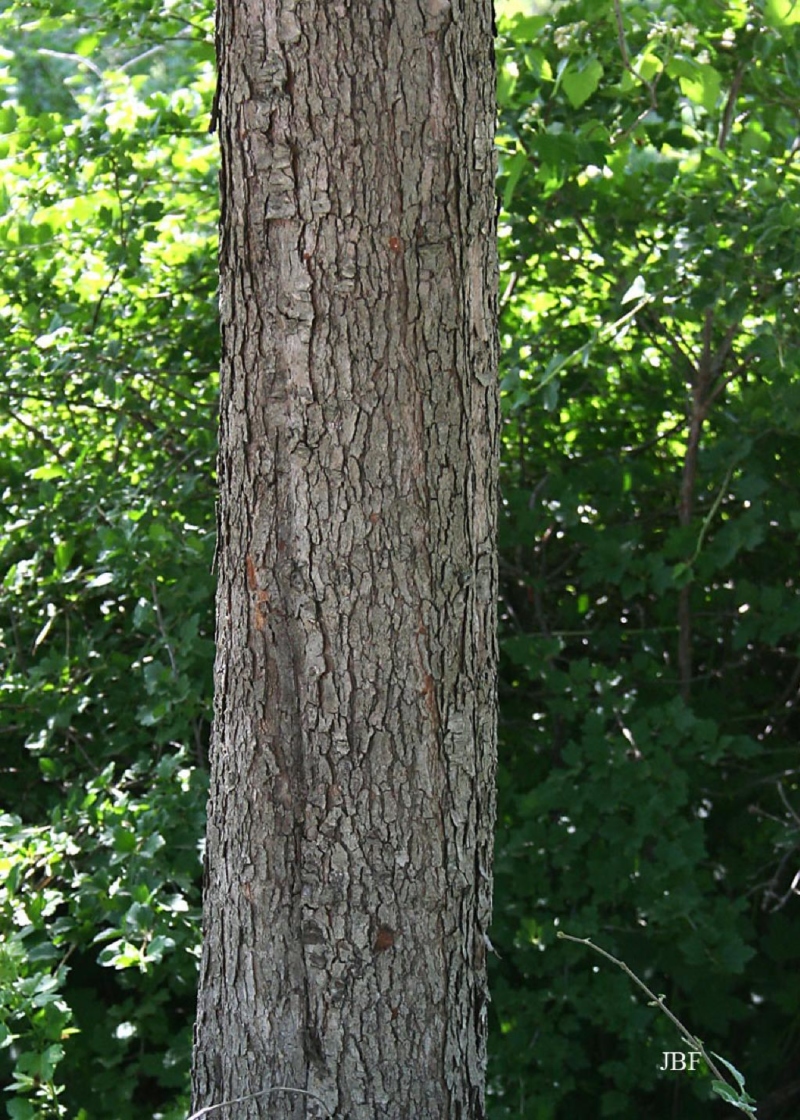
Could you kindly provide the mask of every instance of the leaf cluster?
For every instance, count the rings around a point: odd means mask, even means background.
[[[91,3],[76,5],[5,4],[0,14],[5,46],[0,74],[0,242],[4,263],[0,295],[0,328],[6,360],[0,397],[0,652],[3,723],[0,778],[0,1006],[0,1082],[9,1089],[3,1108],[14,1120],[185,1115],[199,935],[200,865],[213,640],[212,598],[214,409],[218,349],[215,294],[216,148],[207,131],[213,82],[209,7],[192,4]]]
[[[797,1110],[789,1070],[797,1055],[797,988],[785,971],[798,952],[791,934],[798,844],[797,704],[800,606],[796,576],[796,529],[800,519],[797,338],[798,216],[796,24],[786,5],[624,3],[577,0],[500,20],[499,64],[504,453],[500,545],[502,578],[500,817],[497,838],[492,1116],[705,1116],[711,1087],[703,1079],[659,1073],[660,1053],[680,1046],[668,1021],[659,1021],[622,976],[593,971],[590,962],[568,959],[554,938],[560,927],[600,940],[666,997],[695,1032],[746,1069],[762,1100]]]

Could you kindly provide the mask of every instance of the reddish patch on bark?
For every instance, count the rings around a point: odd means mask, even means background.
[[[373,948],[374,952],[384,952],[393,947],[395,939],[395,933],[389,926],[380,926],[377,932]]]

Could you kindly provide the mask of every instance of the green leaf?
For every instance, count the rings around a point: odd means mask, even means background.
[[[35,1108],[31,1101],[21,1098],[17,1098],[6,1102],[6,1109],[9,1117],[13,1120],[36,1120],[37,1113]]]
[[[515,189],[521,177],[529,165],[529,159],[527,153],[523,151],[517,151],[508,162],[504,161],[504,168],[507,172],[503,192],[503,206],[505,210],[510,211]]]
[[[737,1104],[740,1099],[740,1095],[730,1086],[726,1083],[715,1079],[711,1083],[712,1091],[727,1102]]]
[[[564,90],[573,108],[579,108],[596,92],[604,72],[603,64],[596,58],[592,58],[582,63],[579,67],[569,66],[563,75],[562,82]]]
[[[175,942],[174,938],[168,936],[160,935],[152,939],[147,948],[145,959],[148,963],[156,963],[162,960],[165,953],[175,948]]]
[[[121,970],[136,966],[143,967],[143,954],[141,949],[126,940],[117,940],[102,950],[98,957],[98,962],[103,966]]]
[[[16,109],[11,105],[0,106],[0,134],[4,134],[13,133],[18,126],[18,115]]]
[[[721,76],[718,71],[708,64],[702,64],[691,62],[685,68],[685,72],[679,79],[681,90],[690,100],[703,106],[709,113],[714,111],[719,97],[721,85]]]
[[[553,81],[553,76],[552,69],[548,60],[543,51],[535,49],[525,50],[524,59],[525,63],[539,81]]]
[[[731,1062],[712,1051],[712,1055],[716,1058],[731,1072],[739,1086],[740,1091],[744,1091],[745,1082],[745,1078]]]
[[[66,477],[67,472],[63,466],[56,464],[48,464],[32,470],[28,472],[30,478],[41,481],[47,481],[58,478]]]
[[[121,853],[128,853],[132,852],[136,849],[137,841],[137,837],[135,831],[125,826],[119,826],[114,829],[113,838],[113,842],[114,850]]]
[[[800,23],[800,0],[767,0],[765,7],[765,15],[767,23],[774,27],[783,27],[790,26]]]

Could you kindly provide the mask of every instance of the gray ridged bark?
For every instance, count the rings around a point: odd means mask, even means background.
[[[496,383],[492,0],[220,0],[218,15],[220,82],[218,122],[222,151],[221,302],[223,357],[221,396],[218,645],[202,963],[193,1080],[195,1110],[275,1086],[303,1088],[320,1099],[280,1092],[211,1113],[214,1120],[325,1116],[321,1102],[337,1120],[479,1120],[483,1115],[486,1020],[485,937],[490,911],[495,751],[495,524],[498,411]]]

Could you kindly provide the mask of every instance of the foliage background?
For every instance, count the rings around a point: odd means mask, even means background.
[[[659,1074],[660,1054],[683,1044],[624,977],[555,933],[585,935],[627,960],[707,1044],[744,1070],[763,1119],[796,1116],[800,1094],[800,986],[797,879],[800,832],[797,749],[800,630],[796,543],[800,517],[800,384],[797,371],[799,19],[790,1],[578,2],[505,5],[498,24],[504,442],[501,548],[501,736],[490,1106],[492,1118],[729,1116],[700,1074]],[[0,69],[0,322],[5,360],[0,397],[2,740],[0,774],[0,1080],[12,1120],[177,1120],[188,1112],[187,1084],[199,929],[200,863],[212,655],[213,473],[217,344],[215,299],[216,147],[207,130],[213,86],[212,14],[204,1],[84,0],[79,4],[2,3]]]

